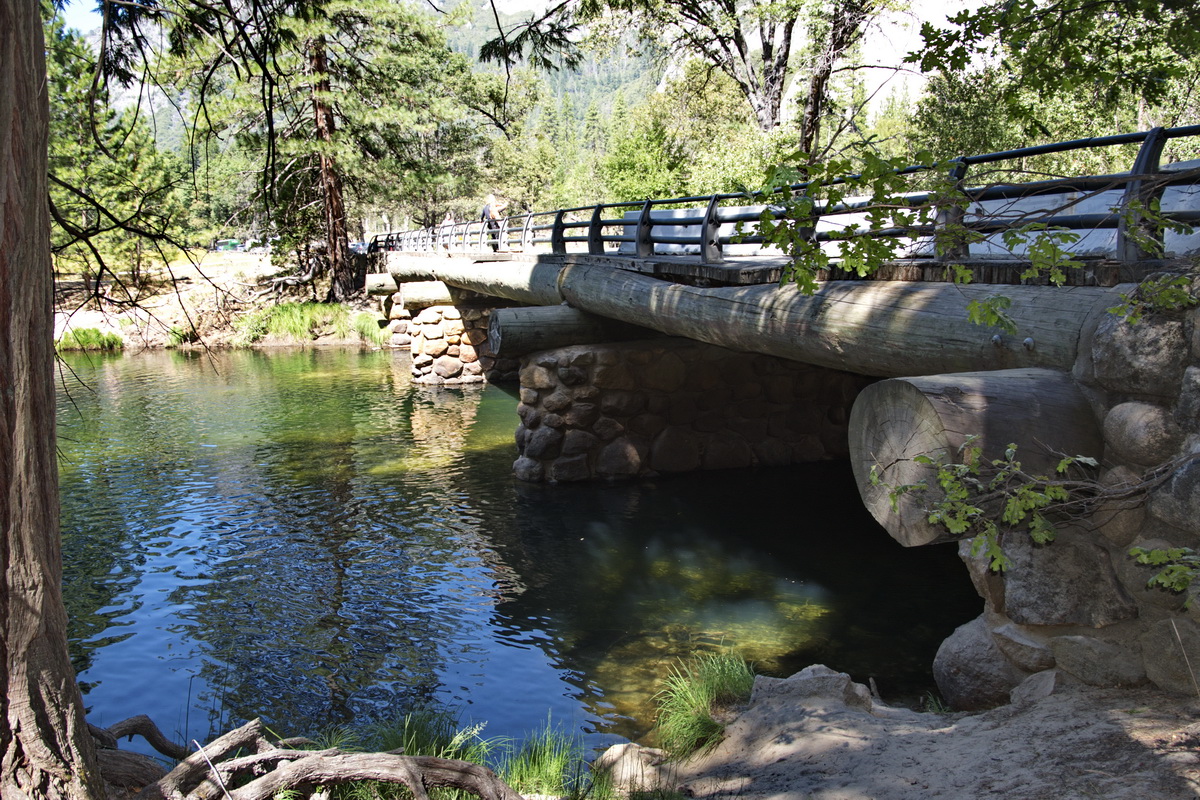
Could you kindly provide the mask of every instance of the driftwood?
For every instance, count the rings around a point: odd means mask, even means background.
[[[300,750],[291,748],[312,744],[302,737],[270,743],[261,720],[254,720],[190,753],[164,736],[148,717],[138,716],[104,729],[88,726],[99,745],[100,772],[111,786],[136,791],[135,800],[269,800],[284,790],[295,789],[314,797],[325,787],[359,781],[375,781],[404,785],[416,800],[428,800],[429,788],[453,788],[473,793],[483,800],[521,800],[520,795],[487,768],[470,762],[406,755],[398,751],[383,753],[346,753],[336,749]],[[169,772],[150,757],[114,749],[118,739],[140,734],[160,752],[182,760]]]

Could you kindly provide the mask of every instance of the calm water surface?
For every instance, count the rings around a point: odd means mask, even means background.
[[[876,681],[885,699],[912,698],[933,687],[929,667],[937,645],[955,626],[978,614],[979,603],[952,548],[901,549],[862,510],[847,466],[826,464],[804,469],[710,473],[628,485],[530,486],[511,479],[516,399],[503,388],[448,390],[411,386],[407,354],[309,350],[272,353],[154,354],[66,359],[58,406],[66,601],[72,621],[71,648],[93,722],[105,724],[146,712],[175,736],[202,739],[259,714],[280,733],[310,733],[333,724],[368,725],[431,703],[460,710],[464,720],[486,721],[489,735],[519,735],[552,720],[598,739],[644,737],[654,715],[648,700],[671,665],[698,650],[735,647],[767,674],[786,674],[815,661]]]

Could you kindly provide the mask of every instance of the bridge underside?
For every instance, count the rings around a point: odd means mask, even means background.
[[[944,642],[932,667],[943,697],[959,708],[980,708],[1008,701],[1010,691],[1033,674],[1025,694],[1055,683],[1054,669],[1097,687],[1150,683],[1175,693],[1193,691],[1191,664],[1200,663],[1200,619],[1182,596],[1146,587],[1155,569],[1139,566],[1128,557],[1129,547],[1200,547],[1200,309],[1152,314],[1134,327],[1108,312],[1133,285],[1053,287],[850,281],[828,281],[812,298],[769,284],[713,286],[711,275],[671,281],[660,270],[573,257],[479,263],[444,258],[394,259],[391,270],[403,280],[446,281],[440,300],[456,314],[466,291],[498,299],[490,310],[484,352],[494,343],[518,361],[521,399],[516,476],[528,480],[618,479],[699,469],[781,464],[849,455],[865,503],[893,538],[908,546],[947,540],[946,531],[930,524],[925,504],[940,498],[905,495],[893,506],[889,487],[935,481],[931,469],[914,458],[940,452],[953,459],[969,435],[987,458],[1002,457],[1011,443],[1029,474],[1051,475],[1062,454],[1095,457],[1097,486],[1115,487],[1135,500],[1097,505],[1082,516],[1058,519],[1055,543],[1041,547],[1017,527],[999,534],[1010,568],[998,574],[964,542],[959,547],[986,610]],[[1011,297],[1016,336],[970,323],[965,307],[996,292]]]

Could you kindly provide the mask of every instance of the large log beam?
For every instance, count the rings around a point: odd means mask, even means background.
[[[1081,335],[1131,287],[962,286],[953,284],[868,281],[827,282],[810,297],[789,286],[696,288],[610,268],[574,265],[567,267],[560,284],[563,297],[574,307],[656,330],[738,350],[761,353],[871,376],[890,377],[1037,366],[1070,371],[1077,359]],[[968,320],[968,303],[999,293],[1013,299],[1009,313],[1019,329],[1016,336],[1003,335]]]
[[[402,307],[410,311],[418,311],[433,306],[454,304],[453,292],[445,283],[438,281],[402,282],[399,291]]]
[[[539,351],[577,345],[652,338],[662,335],[655,331],[592,314],[563,305],[495,309],[490,316],[488,337],[489,347],[497,357],[513,358]]]
[[[968,436],[977,435],[985,458],[1000,458],[1009,444],[1017,444],[1017,457],[1027,472],[1051,476],[1062,454],[1101,457],[1103,445],[1102,433],[1085,396],[1067,373],[1044,369],[1017,369],[992,372],[977,372],[886,380],[869,386],[858,396],[851,412],[849,434],[852,469],[865,505],[892,537],[907,547],[947,540],[946,530],[928,524],[924,498],[914,493],[900,495],[893,506],[891,488],[927,481],[936,488],[935,468],[914,462],[914,456],[943,454],[954,462]],[[878,482],[872,480],[872,469],[877,473]]]
[[[397,283],[420,281],[442,281],[453,286],[530,305],[559,305],[563,299],[558,289],[561,265],[535,260],[478,261],[461,257],[432,258],[426,257],[409,257],[400,253],[389,253],[388,272]]]
[[[1097,287],[1002,286],[878,281],[830,281],[809,297],[790,285],[702,288],[673,283],[604,264],[582,263],[577,256],[569,265],[560,257],[480,263],[460,258],[394,258],[388,265],[396,281],[441,280],[453,286],[532,305],[557,305],[565,300],[573,308],[662,332],[743,351],[768,354],[797,361],[879,377],[891,377],[1028,367],[1070,370],[1075,363],[1084,335],[1131,286]],[[1001,293],[1013,300],[1009,313],[1019,330],[1015,337],[970,322],[967,311],[970,302]]]
[[[398,285],[394,278],[388,273],[368,273],[365,278],[365,291],[368,296],[389,296],[397,290]]]

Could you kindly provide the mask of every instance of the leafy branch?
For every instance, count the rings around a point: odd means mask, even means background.
[[[886,487],[894,510],[903,496],[913,494],[920,497],[929,523],[943,528],[956,540],[971,539],[973,556],[985,555],[992,570],[1002,572],[1012,565],[1001,546],[1002,533],[1017,531],[1026,533],[1037,545],[1053,542],[1058,525],[1068,522],[1090,526],[1093,515],[1103,507],[1131,508],[1143,502],[1148,493],[1169,479],[1179,467],[1200,457],[1194,453],[1156,467],[1134,482],[1107,487],[1087,474],[1100,466],[1094,459],[1082,456],[1060,456],[1052,476],[1030,473],[1017,458],[1017,447],[1009,443],[1002,458],[984,459],[978,436],[969,436],[952,457],[943,451],[915,456],[910,460],[928,467],[933,473],[929,479],[910,484],[893,486],[884,483],[879,465],[871,468],[872,485]],[[1182,564],[1194,575],[1200,573],[1200,558],[1187,553],[1152,551],[1154,560],[1141,563]],[[1165,570],[1152,581],[1168,587],[1167,580],[1178,581],[1179,569]],[[1130,555],[1138,557],[1137,547]]]

